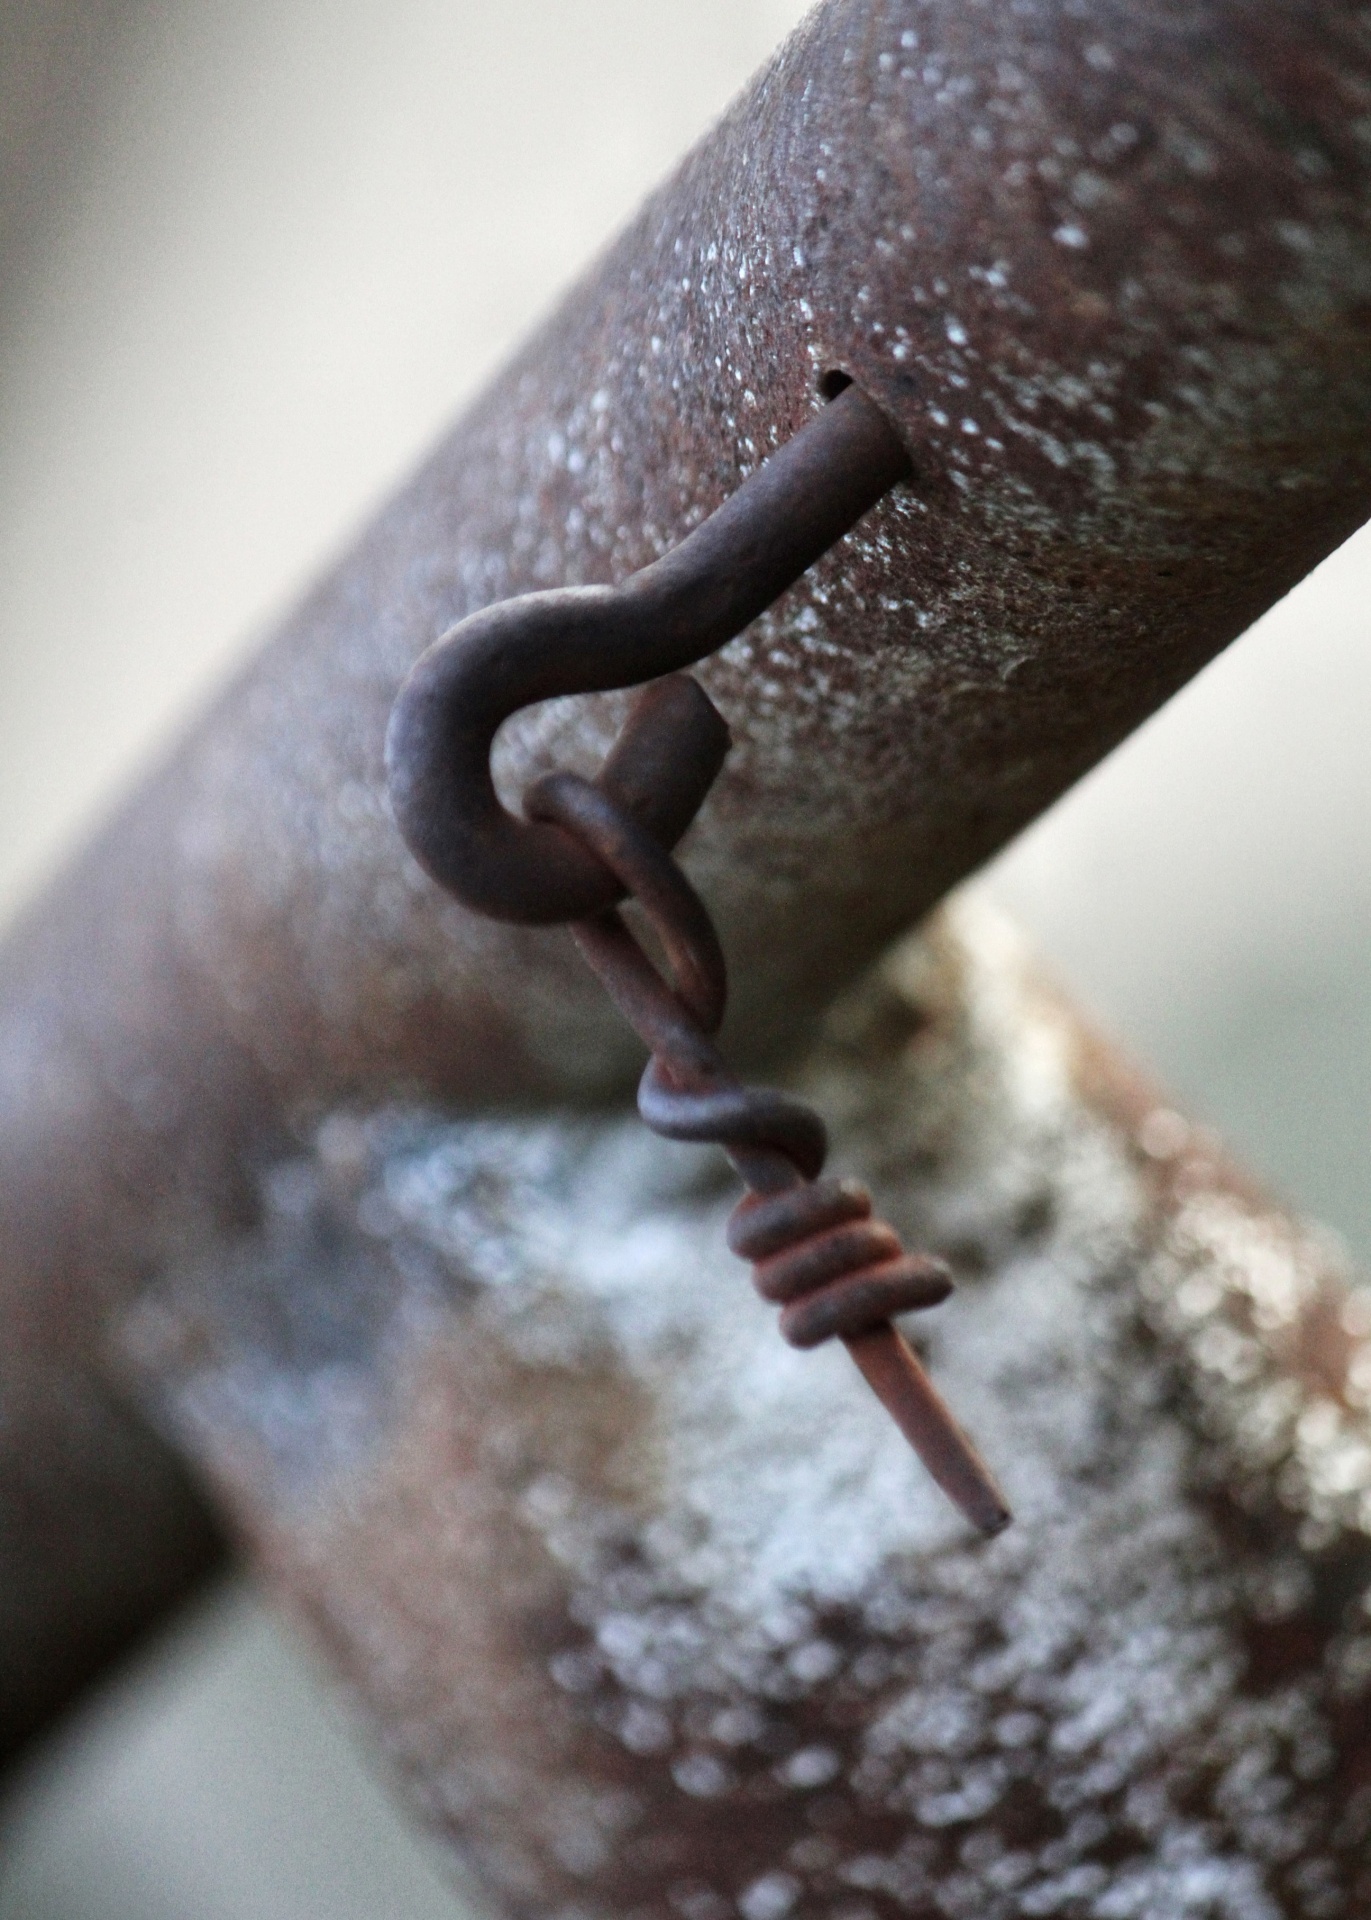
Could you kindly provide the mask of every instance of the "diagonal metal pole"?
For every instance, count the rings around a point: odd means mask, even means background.
[[[420,650],[459,615],[526,588],[622,578],[671,547],[806,417],[836,373],[856,379],[902,434],[915,476],[703,675],[740,744],[687,852],[716,915],[737,983],[728,1045],[735,1058],[798,1060],[837,990],[1319,560],[1371,510],[1371,149],[1364,138],[1371,64],[1364,16],[1346,6],[1103,4],[1063,11],[833,0],[821,7],[188,741],[11,939],[0,964],[0,1296],[6,1325],[0,1565],[20,1602],[0,1653],[11,1736],[30,1729],[109,1645],[102,1568],[136,1565],[118,1621],[143,1618],[208,1551],[178,1483],[148,1478],[139,1440],[109,1494],[113,1399],[131,1353],[146,1396],[220,1370],[222,1391],[162,1406],[179,1440],[395,1718],[393,1679],[499,1637],[476,1570],[448,1563],[449,1594],[352,1593],[315,1552],[340,1483],[345,1418],[305,1417],[320,1381],[389,1367],[398,1267],[352,1223],[332,1251],[289,1239],[291,1156],[324,1116],[405,1101],[462,1111],[617,1094],[636,1062],[558,937],[487,927],[446,904],[401,853],[382,796],[381,742],[394,689]],[[438,1393],[469,1453],[406,1483],[406,1497],[500,1505],[498,1394],[537,1390],[496,1367]],[[554,763],[593,766],[620,711],[613,696],[517,723],[501,748],[511,786]],[[360,1556],[376,1573],[392,1535],[382,1501]],[[566,1597],[537,1555],[524,1570],[554,1614]],[[342,1123],[320,1135],[325,1168],[351,1164]],[[366,1447],[404,1451],[414,1429],[382,1423]],[[525,1650],[500,1670],[541,1700]],[[414,1762],[432,1800],[447,1774]],[[602,1430],[580,1401],[585,1446]]]

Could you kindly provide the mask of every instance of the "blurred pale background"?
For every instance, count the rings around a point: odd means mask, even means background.
[[[800,16],[798,0],[183,0],[7,0],[0,20],[0,912],[11,913],[220,678]],[[1055,968],[1296,1206],[1318,1215],[1371,1257],[1371,691],[1371,540],[1360,535],[1002,859],[990,883],[1037,932]],[[392,1914],[427,1920],[469,1912],[383,1796],[299,1647],[244,1590],[216,1595],[41,1753],[0,1805],[0,1920],[352,1920]]]

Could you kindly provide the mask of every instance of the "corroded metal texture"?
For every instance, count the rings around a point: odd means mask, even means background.
[[[602,774],[596,785],[565,772],[540,780],[527,798],[530,815],[557,823],[627,889],[668,959],[669,975],[662,974],[617,909],[577,919],[571,928],[578,947],[624,1018],[651,1052],[638,1089],[638,1115],[663,1138],[722,1146],[748,1191],[730,1217],[726,1239],[732,1252],[753,1261],[753,1283],[761,1297],[781,1306],[779,1331],[801,1350],[840,1336],[864,1377],[935,1480],[972,1524],[992,1536],[1012,1518],[992,1474],[956,1421],[895,1323],[901,1315],[940,1305],[952,1289],[945,1265],[923,1253],[907,1254],[889,1223],[874,1219],[871,1194],[856,1181],[821,1180],[828,1145],[825,1125],[813,1108],[774,1089],[746,1087],[733,1076],[713,1042],[726,1002],[726,966],[709,914],[666,848],[644,828]],[[676,683],[668,680],[647,691],[644,702]]]
[[[0,1402],[17,1409],[33,1355],[64,1381],[105,1368],[111,1326],[158,1276],[204,1262],[247,1329],[258,1310],[232,1248],[261,1228],[261,1172],[331,1100],[373,1105],[405,1094],[465,1105],[609,1093],[636,1064],[557,936],[485,928],[445,903],[400,852],[382,797],[381,742],[394,689],[420,650],[458,616],[521,589],[621,578],[670,548],[806,417],[831,369],[854,373],[904,435],[916,477],[707,671],[740,748],[688,851],[735,968],[733,1052],[778,1057],[803,1044],[833,993],[897,930],[1044,804],[1322,555],[1371,508],[1370,29],[1352,5],[1097,0],[1081,7],[829,0],[301,609],[209,720],[12,939],[0,960]],[[40,1427],[6,1428],[0,1578],[16,1591],[28,1514],[49,1535],[68,1524],[49,1497],[59,1431],[74,1507],[122,1524],[79,1401],[63,1389],[44,1396]],[[377,1350],[394,1279],[350,1246],[334,1287],[302,1288],[286,1320],[290,1366],[259,1378],[280,1429],[326,1438],[291,1394],[321,1355]],[[610,698],[534,715],[502,743],[512,789],[554,761],[593,765],[621,711]],[[0,1660],[31,1672],[50,1638],[40,1599],[0,1648]],[[610,1416],[588,1392],[585,1434]],[[456,1634],[458,1597],[433,1601]],[[80,1618],[100,1619],[95,1580]],[[429,1492],[444,1499],[440,1449]]]
[[[123,1329],[127,1352],[355,1688],[417,1805],[511,1913],[761,1920],[840,1914],[1198,1920],[1363,1914],[1371,1898],[1371,1304],[1347,1294],[1331,1248],[1289,1224],[1041,984],[1008,928],[965,901],[837,1007],[799,1082],[835,1119],[837,1163],[874,1172],[892,1219],[955,1266],[958,1293],[917,1335],[1003,1471],[1017,1526],[986,1544],[956,1519],[832,1350],[788,1356],[720,1246],[729,1193],[708,1153],[653,1141],[630,1116],[440,1120],[428,1111],[327,1119],[308,1149],[269,1171],[262,1229],[236,1259],[164,1275]],[[293,1329],[328,1313],[335,1337],[309,1350]]]
[[[495,735],[514,714],[556,696],[620,689],[671,675],[720,650],[769,609],[911,470],[902,442],[881,411],[850,381],[677,545],[620,584],[567,586],[502,600],[467,617],[425,651],[406,678],[388,721],[386,749],[389,800],[406,843],[427,872],[465,907],[503,922],[552,926],[580,919],[622,900],[623,889],[593,857],[524,808],[522,816],[503,807],[494,789],[490,761]],[[650,698],[635,700],[610,756],[613,784],[657,841],[673,848],[694,818],[717,772],[729,735],[720,720],[700,726],[709,706],[697,699],[681,711]]]
[[[557,940],[485,929],[441,903],[401,859],[380,794],[380,747],[394,689],[419,650],[461,614],[524,589],[621,578],[671,547],[814,409],[823,371],[847,365],[905,435],[918,476],[704,675],[739,747],[695,839],[694,858],[734,960],[737,1028],[756,1051],[784,1049],[851,970],[1041,807],[1363,518],[1371,504],[1371,143],[1371,30],[1353,6],[1146,5],[1037,8],[844,0],[820,10],[297,615],[182,758],[116,829],[136,868],[102,850],[79,877],[78,924],[103,927],[86,966],[110,1022],[184,1027],[176,985],[294,1100],[409,1078],[447,1097],[605,1087],[625,1057]],[[614,701],[531,717],[505,744],[511,787],[562,747],[585,762],[610,738]]]
[[[873,1389],[949,1496],[987,1533],[999,1531],[1011,1517],[991,1477],[892,1322],[898,1314],[939,1304],[951,1287],[946,1272],[923,1256],[908,1257],[890,1227],[872,1219],[871,1196],[851,1183],[817,1183],[827,1151],[823,1124],[810,1108],[736,1080],[712,1042],[727,1005],[727,966],[709,913],[672,856],[725,760],[731,737],[718,711],[683,669],[719,650],[774,604],[911,469],[901,441],[878,408],[850,381],[675,549],[619,586],[579,586],[520,596],[468,617],[423,653],[402,687],[386,730],[388,796],[407,845],[434,879],[465,907],[505,923],[570,926],[579,949],[651,1056],[638,1087],[639,1115],[663,1136],[722,1145],[751,1193],[728,1227],[732,1250],[753,1259],[758,1291],[780,1305],[783,1336],[803,1348],[840,1334]],[[499,802],[489,763],[497,731],[515,713],[552,696],[623,688],[648,680],[593,781],[562,769],[533,783],[514,814]],[[668,965],[664,975],[616,909],[627,896],[648,919]]]

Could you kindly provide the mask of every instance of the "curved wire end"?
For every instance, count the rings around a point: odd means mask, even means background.
[[[753,1262],[757,1291],[779,1306],[782,1335],[802,1349],[839,1337],[937,1483],[985,1535],[1009,1524],[1009,1506],[891,1318],[937,1305],[952,1289],[947,1268],[928,1255],[906,1255],[893,1229],[873,1217],[870,1196],[854,1183],[820,1179],[828,1145],[821,1119],[803,1103],[779,1092],[742,1086],[726,1069],[710,1038],[723,1019],[727,970],[712,919],[670,852],[694,817],[729,751],[728,728],[701,688],[679,670],[714,651],[757,616],[910,470],[903,446],[875,405],[850,383],[679,546],[617,588],[589,587],[534,594],[484,610],[458,626],[419,660],[395,703],[387,738],[387,767],[395,819],[421,865],[471,910],[530,925],[569,922],[582,951],[651,1053],[638,1092],[642,1119],[663,1136],[723,1144],[751,1192],[736,1208],[728,1235],[734,1251]],[[596,780],[561,772],[532,783],[522,821],[505,810],[493,789],[489,753],[498,728],[517,708],[561,694],[636,685],[648,680]],[[638,902],[663,945],[671,980],[663,979],[614,908],[628,895]]]
[[[697,685],[679,678],[682,670],[716,651],[758,616],[910,471],[909,456],[886,417],[857,387],[848,385],[759,466],[720,507],[665,555],[616,586],[595,585],[535,592],[485,608],[457,624],[420,657],[398,693],[386,735],[386,769],[393,814],[410,850],[433,879],[474,912],[522,924],[561,924],[603,910],[623,898],[623,890],[587,849],[543,822],[518,820],[501,805],[490,776],[490,753],[497,731],[517,710],[555,697],[659,682],[675,691],[646,695],[635,708],[603,772],[644,826],[665,846],[674,846],[705,796],[727,744],[727,730]]]

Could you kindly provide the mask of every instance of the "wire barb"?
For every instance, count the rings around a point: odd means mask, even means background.
[[[1000,1532],[1011,1514],[993,1479],[891,1318],[939,1304],[952,1290],[947,1267],[929,1255],[908,1255],[857,1183],[820,1179],[828,1148],[822,1120],[804,1103],[774,1090],[745,1087],[729,1073],[712,1040],[724,1016],[727,969],[711,917],[670,852],[701,805],[729,750],[728,728],[699,685],[681,671],[740,632],[910,471],[907,455],[882,413],[850,384],[675,549],[618,588],[590,587],[527,595],[472,615],[421,656],[395,703],[385,744],[392,806],[410,849],[437,882],[477,913],[533,924],[568,923],[582,952],[650,1053],[637,1096],[643,1122],[665,1137],[723,1145],[749,1190],[729,1221],[729,1246],[751,1262],[758,1292],[779,1306],[782,1335],[802,1349],[839,1337],[937,1483],[984,1534]],[[488,762],[495,731],[519,707],[562,694],[639,684],[649,679],[595,781],[560,771],[532,783],[519,821],[496,798]],[[626,896],[638,901],[662,945],[671,979],[664,980],[616,910]]]
[[[1010,1521],[1010,1511],[986,1466],[933,1387],[917,1357],[891,1322],[893,1315],[936,1306],[953,1291],[947,1266],[931,1256],[906,1254],[894,1229],[874,1218],[870,1195],[856,1182],[819,1179],[828,1149],[823,1124],[808,1106],[779,1092],[742,1086],[728,1071],[709,1036],[722,1018],[726,983],[723,957],[707,911],[679,866],[608,792],[575,775],[560,773],[536,782],[524,802],[530,814],[570,832],[611,869],[646,913],[673,967],[673,982],[665,981],[614,908],[572,924],[573,937],[612,999],[651,1051],[639,1088],[638,1111],[647,1126],[668,1137],[723,1145],[750,1190],[734,1210],[726,1233],[731,1250],[753,1263],[753,1282],[762,1297],[781,1306],[780,1331],[798,1349],[840,1337],[936,1481],[983,1533],[996,1534]]]

